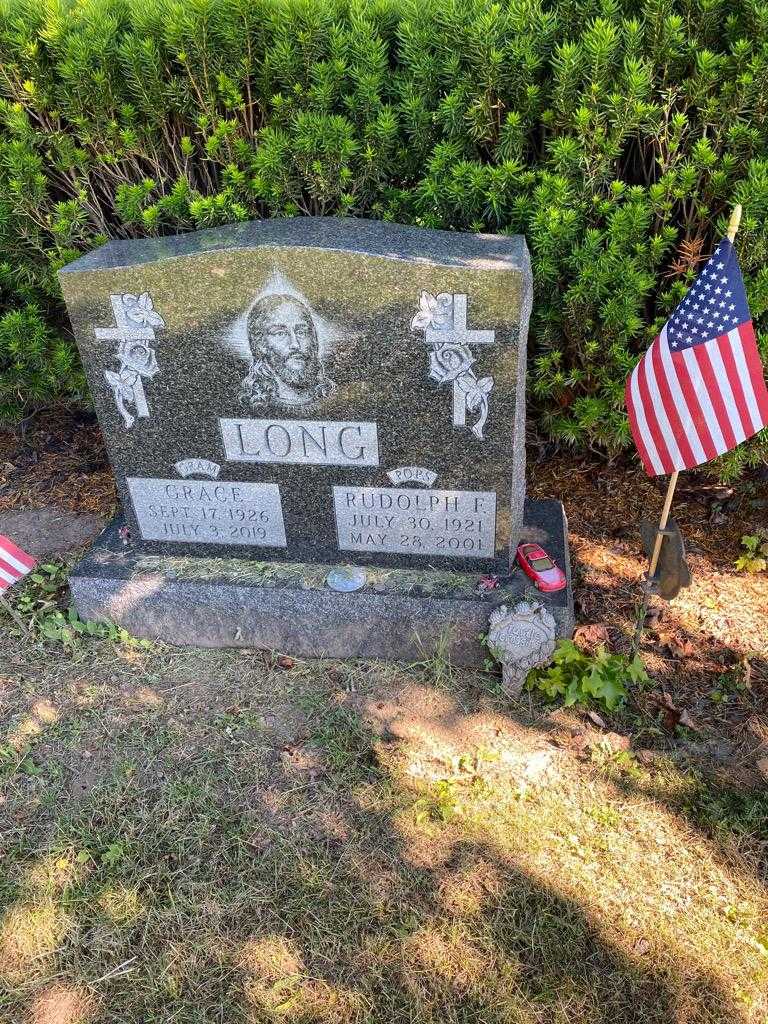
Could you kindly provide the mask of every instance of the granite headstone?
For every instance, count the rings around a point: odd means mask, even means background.
[[[566,538],[560,506],[525,509],[525,345],[531,306],[531,271],[522,237],[455,234],[352,219],[304,218],[253,222],[165,238],[111,242],[60,271],[61,283],[115,474],[124,518],[114,523],[71,579],[80,614],[118,621],[135,632],[182,642],[292,647],[299,653],[408,656],[450,626],[465,636],[454,644],[461,658],[471,630],[522,581],[513,573],[514,553],[526,520],[533,540],[548,536],[553,555],[567,566]],[[353,593],[333,593],[325,581],[332,568],[351,564],[364,571],[367,584]],[[552,599],[567,630],[570,594]],[[501,593],[477,585],[488,575],[500,578]]]

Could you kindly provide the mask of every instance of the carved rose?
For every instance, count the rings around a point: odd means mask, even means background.
[[[475,361],[471,351],[467,346],[448,342],[438,346],[434,347],[430,353],[430,377],[438,383],[453,382],[468,370]]]
[[[119,346],[118,352],[122,370],[129,369],[144,377],[154,377],[159,371],[154,350],[143,342],[130,339]]]

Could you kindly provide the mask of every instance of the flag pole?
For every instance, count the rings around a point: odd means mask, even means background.
[[[670,477],[663,507],[650,560],[649,567],[645,583],[643,600],[637,621],[633,647],[638,648],[644,627],[653,582],[669,517],[672,502],[680,471],[675,470]],[[735,204],[729,222],[726,234],[729,241],[733,243],[739,228],[742,214],[742,204]]]

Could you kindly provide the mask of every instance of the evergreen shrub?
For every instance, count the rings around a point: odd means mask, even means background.
[[[624,379],[724,230],[732,203],[742,201],[746,210],[737,245],[764,354],[768,328],[768,4],[757,0],[334,0],[0,0],[0,417],[10,422],[45,403],[82,397],[85,390],[55,278],[55,269],[108,238],[154,235],[258,217],[336,214],[390,219],[435,228],[525,233],[532,251],[536,293],[529,378],[532,419],[541,436],[613,453],[630,444],[623,400]],[[725,476],[768,459],[765,433],[718,464]]]

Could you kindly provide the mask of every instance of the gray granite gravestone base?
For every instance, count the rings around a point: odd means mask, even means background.
[[[539,594],[518,567],[490,592],[477,589],[483,571],[469,572],[368,568],[369,585],[354,593],[334,593],[323,582],[330,566],[310,563],[257,562],[252,559],[154,555],[122,545],[118,532],[123,520],[116,519],[72,573],[70,583],[77,611],[84,620],[112,621],[137,636],[176,644],[210,647],[250,647],[283,651],[297,656],[379,658],[412,661],[429,657],[442,637],[447,638],[452,661],[458,665],[481,665],[488,654],[479,640],[494,607],[535,595],[554,615],[560,636],[570,636],[574,625],[566,521],[560,502],[527,500],[521,537],[542,543],[568,574],[569,587],[555,594]]]
[[[298,218],[249,222],[172,237],[110,242],[61,269],[60,281],[114,472],[122,512],[70,577],[76,608],[85,620],[112,620],[135,635],[195,646],[243,646],[283,650],[304,656],[424,658],[445,635],[455,663],[480,664],[487,654],[478,640],[494,607],[539,594],[513,563],[520,536],[541,542],[562,566],[569,565],[563,509],[557,502],[525,502],[525,395],[527,334],[532,302],[532,274],[524,238],[445,232],[349,218]],[[365,571],[368,583],[354,594],[331,591],[324,582],[330,569],[351,565]],[[564,636],[572,627],[571,589],[543,597]],[[488,574],[500,578],[499,588],[485,591],[478,584]]]

